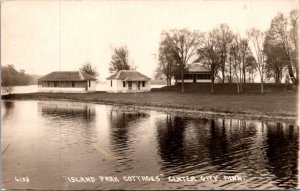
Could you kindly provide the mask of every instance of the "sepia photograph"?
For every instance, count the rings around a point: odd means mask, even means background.
[[[78,0],[1,0],[1,164],[0,177],[2,190],[242,190],[257,190],[300,189],[299,82],[299,0],[293,0]]]

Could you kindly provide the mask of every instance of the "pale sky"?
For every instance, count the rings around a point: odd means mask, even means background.
[[[13,64],[18,69],[25,69],[26,73],[42,75],[55,71],[78,70],[81,65],[88,61],[97,67],[101,80],[105,79],[109,74],[108,68],[112,53],[111,46],[128,45],[130,60],[139,67],[136,69],[152,78],[157,62],[155,55],[158,51],[161,30],[187,28],[191,30],[208,31],[223,23],[227,23],[233,31],[244,34],[247,29],[254,27],[263,30],[268,30],[272,18],[276,16],[277,12],[281,12],[287,15],[291,10],[299,7],[298,0],[218,0],[162,1],[156,0],[140,1],[84,0],[80,1],[54,0],[16,0],[2,2],[1,7],[1,65]]]

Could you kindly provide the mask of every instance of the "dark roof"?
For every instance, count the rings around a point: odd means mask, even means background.
[[[198,63],[193,63],[195,64],[191,64],[187,69],[187,71],[192,72],[210,72],[210,70],[202,65]]]
[[[122,70],[112,75],[105,79],[109,80],[116,79],[117,79],[125,81],[146,81],[150,80],[150,78],[144,75],[137,71],[133,70]]]
[[[38,79],[38,81],[85,81],[90,80],[92,81],[97,79],[83,72],[77,71],[54,71]]]

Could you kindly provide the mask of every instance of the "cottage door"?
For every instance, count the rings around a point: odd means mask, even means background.
[[[139,81],[137,82],[138,90],[140,90],[140,82]]]
[[[128,90],[132,90],[132,82],[130,80],[128,83]]]

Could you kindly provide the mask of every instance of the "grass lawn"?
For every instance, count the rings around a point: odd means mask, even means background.
[[[297,93],[283,93],[277,92],[261,94],[257,93],[251,93],[238,95],[236,94],[216,94],[193,92],[182,93],[177,91],[166,91],[164,92],[131,93],[124,94],[120,93],[109,93],[101,92],[76,94],[74,93],[39,93],[21,94],[3,95],[1,99],[34,99],[45,100],[66,99],[78,101],[88,101],[112,104],[121,104],[143,106],[151,106],[171,108],[176,108],[207,111],[225,112],[241,114],[270,115],[290,116],[297,117],[297,103],[298,105]]]

